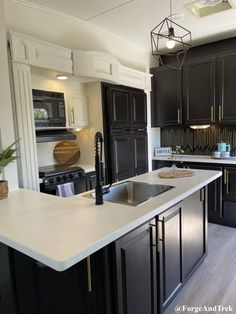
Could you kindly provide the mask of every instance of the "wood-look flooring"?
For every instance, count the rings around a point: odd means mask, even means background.
[[[228,306],[233,306],[233,312],[226,312],[229,313],[236,313],[236,229],[228,227],[213,224],[209,224],[208,233],[208,254],[203,263],[182,290],[165,312],[165,314],[175,314],[175,306],[179,305],[196,306],[200,307],[217,305]],[[212,312],[203,311],[198,313],[226,313],[220,311]],[[184,313],[197,313],[195,312],[185,311]]]

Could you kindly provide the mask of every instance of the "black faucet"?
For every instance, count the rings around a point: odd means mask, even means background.
[[[104,178],[103,177],[103,171],[102,152],[103,137],[102,134],[99,132],[98,131],[95,135],[94,144],[95,142],[95,162],[96,180],[96,184],[95,191],[96,199],[95,203],[96,205],[100,205],[103,204],[103,198],[102,183]],[[100,144],[100,150],[99,147],[99,142]]]

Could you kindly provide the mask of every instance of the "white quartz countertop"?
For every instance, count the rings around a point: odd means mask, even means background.
[[[178,161],[193,162],[205,163],[209,163],[222,164],[222,165],[227,164],[232,164],[236,165],[236,157],[222,158],[214,158],[210,156],[200,155],[181,155]],[[169,161],[171,161],[172,160],[170,155],[165,155],[167,156],[153,156],[152,160]]]
[[[158,177],[158,170],[132,178],[130,180],[155,184],[165,184],[174,186],[176,187],[136,207],[122,205],[105,201],[103,205],[96,206],[94,200],[89,198],[84,197],[80,194],[69,198],[64,198],[22,189],[16,191],[10,192],[8,198],[0,201],[0,242],[5,244],[37,260],[58,271],[62,271],[73,265],[147,221],[195,192],[222,175],[220,171],[194,170],[195,176],[176,179],[162,179]]]

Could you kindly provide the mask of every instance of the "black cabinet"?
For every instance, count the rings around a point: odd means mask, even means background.
[[[143,92],[132,92],[131,95],[132,102],[131,111],[131,122],[132,126],[137,127],[143,127],[147,126],[147,113],[146,94]]]
[[[236,52],[232,53],[227,53],[222,55],[217,59],[218,73],[219,77],[218,78],[219,102],[219,119],[220,123],[236,123],[236,88],[235,90],[236,82]]]
[[[147,134],[142,132],[143,133],[135,133],[113,134],[112,133],[111,138],[112,160],[112,180],[117,181],[147,172],[148,165],[147,154]]]
[[[95,189],[96,183],[96,173],[95,171],[91,171],[93,172],[86,173],[86,177],[87,181],[86,182],[86,190],[88,191],[94,189]]]
[[[181,287],[182,283],[182,253],[181,244],[182,240],[181,229],[181,204],[179,204],[168,210],[157,218],[158,224],[158,235],[159,267],[159,275],[161,280],[160,285],[160,298],[161,308],[166,309],[178,292]]]
[[[133,157],[133,171],[132,175],[135,176],[147,172],[148,168],[148,158],[147,154],[148,150],[147,143],[147,134],[145,133],[136,133],[138,134],[133,134],[131,138],[132,138],[131,149],[131,153]]]
[[[117,86],[106,84],[103,85],[105,107],[106,105],[106,114],[108,121],[109,128],[116,128],[139,127],[147,127],[147,114],[146,95],[143,91],[130,88],[123,86]]]
[[[124,179],[147,172],[148,166],[148,160],[147,135],[146,131],[147,121],[147,113],[146,94],[141,90],[123,86],[119,86],[108,84],[103,84],[103,106],[104,128],[105,149],[106,175],[107,183]]]
[[[178,204],[169,209],[157,217],[158,234],[157,238],[158,256],[158,275],[160,279],[159,284],[160,308],[163,312],[173,300],[180,290],[203,260],[206,254],[207,228],[207,211],[205,193],[205,189],[203,189],[194,193]]]
[[[162,66],[163,67],[151,69],[151,73],[153,74],[152,81],[152,126],[156,127],[159,126],[165,126],[178,125],[182,123],[182,112],[181,89],[181,71],[179,70],[172,69]]]
[[[124,134],[112,134],[111,137],[111,144],[112,166],[112,172],[111,170],[112,176],[111,181],[121,180],[132,176],[133,170],[132,164],[133,160],[131,145],[131,136],[128,136]]]
[[[156,241],[156,236],[155,219],[154,221],[146,224],[129,233],[114,243],[113,255],[115,260],[116,284],[117,314],[157,314],[156,305],[157,294],[156,291],[156,249],[155,245]]]
[[[209,124],[215,122],[215,85],[216,61],[215,57],[211,57],[195,61],[184,65],[183,72],[183,101],[184,123],[189,125],[200,124]]]
[[[5,314],[18,314],[16,304],[15,290],[14,283],[14,274],[12,273],[11,264],[12,266],[12,261],[9,248],[1,243],[0,244],[0,313]]]
[[[19,252],[12,250],[12,258],[13,262],[12,267],[14,274],[15,291],[17,296],[17,314],[50,314],[54,313],[63,314],[75,314],[79,313],[84,314],[105,314],[111,313],[110,308],[107,291],[108,290],[106,276],[106,265],[105,249],[99,251],[65,271],[59,272],[52,269],[41,263],[34,260]]]
[[[207,194],[208,202],[208,221],[214,223],[218,223],[222,217],[222,177],[221,177],[208,184]],[[185,161],[184,166],[186,167],[194,169],[201,169],[210,170],[223,171],[223,167],[221,166],[217,166],[206,164],[196,164],[186,163]]]
[[[205,189],[200,189],[202,190],[196,192],[189,197],[183,200],[182,211],[182,257],[183,263],[182,272],[183,280],[187,279],[198,265],[206,253],[207,247],[207,207],[205,195],[206,191]]]

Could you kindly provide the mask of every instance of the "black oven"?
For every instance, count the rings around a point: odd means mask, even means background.
[[[45,91],[33,89],[33,99],[34,115],[35,125],[36,129],[45,128],[55,128],[66,127],[66,113],[65,108],[64,93]]]

